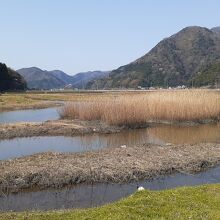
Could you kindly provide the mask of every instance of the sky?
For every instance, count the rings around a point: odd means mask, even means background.
[[[79,72],[97,70],[112,70],[129,63],[135,60],[145,54],[157,44],[161,40],[179,31],[186,26],[193,26],[195,25],[210,28],[220,25],[220,0],[186,0],[182,1],[174,0],[0,0],[0,61],[15,69],[26,67],[36,66],[42,69],[50,70],[59,69],[71,75],[75,74]]]

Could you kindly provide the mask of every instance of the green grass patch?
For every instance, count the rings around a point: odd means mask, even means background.
[[[0,219],[4,219],[33,220],[31,219],[40,220],[52,220],[63,219],[67,220],[71,219],[82,220],[98,219],[102,220],[111,219],[117,220],[138,219],[190,219],[206,219],[215,220],[220,219],[220,184],[216,184],[214,185],[205,185],[193,187],[183,187],[169,190],[159,191],[151,191],[147,190],[136,193],[120,201],[97,208],[78,210],[51,211],[47,212],[40,212],[4,213],[0,214]]]

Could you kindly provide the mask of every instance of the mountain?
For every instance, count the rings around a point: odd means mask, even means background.
[[[29,68],[24,68],[17,70],[25,79],[27,82],[28,88],[33,89],[43,89],[45,90],[52,89],[73,88],[71,89],[77,88],[81,89],[86,87],[87,83],[92,80],[97,79],[99,79],[104,77],[110,72],[95,71],[91,71],[87,72],[79,73],[73,76],[71,76],[63,72],[64,71],[56,70],[50,71],[42,70],[36,67],[31,67]]]
[[[183,85],[190,85],[195,74],[203,68],[209,65],[220,61],[220,39],[219,28],[208,29],[206,28],[195,26],[187,27],[172,36],[161,41],[155,47],[142,57],[127,65],[120,67],[109,74],[109,77],[103,78],[105,79],[96,80],[89,84],[89,88],[106,88],[104,89],[113,88],[136,88],[139,86],[147,87],[156,86],[162,87]]]
[[[58,70],[52,70],[54,71],[49,71],[49,73],[50,73],[57,78],[64,82],[66,83],[64,84],[72,84],[73,80],[73,77],[67,74],[62,71]]]
[[[27,87],[26,83],[23,77],[20,75],[15,71],[10,68],[8,68],[5,64],[1,63],[0,64],[0,91],[6,91],[21,90],[25,90]]]
[[[209,86],[213,88],[220,88],[220,63],[213,63],[215,64],[211,64],[203,68],[198,72],[196,73],[192,79],[192,84],[197,87],[205,86]]]
[[[25,68],[17,70],[19,74],[20,74],[23,76],[27,83],[29,89],[56,89],[63,88],[66,84],[65,82],[56,77],[48,71],[42,70],[36,67],[32,67],[28,68]]]
[[[211,29],[212,31],[218,34],[220,34],[220,27],[215,27]]]
[[[111,71],[91,71],[78,73],[72,76],[68,75],[65,73],[59,70],[50,71],[50,73],[51,73],[58,78],[63,81],[67,84],[71,84],[72,86],[72,88],[79,88],[81,89],[86,87],[88,82],[89,82],[92,80],[94,80],[106,77],[110,72]]]
[[[72,83],[74,87],[81,88],[86,88],[88,83],[93,80],[102,79],[108,76],[110,72],[111,71],[91,71],[87,72],[82,72],[77,74],[73,76],[72,75],[73,81]]]

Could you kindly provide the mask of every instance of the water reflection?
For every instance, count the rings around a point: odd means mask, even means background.
[[[190,126],[186,126],[170,125],[154,127],[149,129],[149,135],[153,137],[158,137],[156,138],[161,139],[165,142],[167,142],[175,144],[179,144],[190,143],[188,144],[202,143],[209,142],[220,143],[220,124],[200,124],[202,125]]]
[[[186,143],[191,144],[205,142],[220,143],[220,124],[213,124],[211,125],[203,125],[187,127],[170,125],[160,125],[160,126],[143,129],[129,130],[125,130],[119,133],[113,134],[100,134],[86,135],[74,137],[42,137],[20,138],[10,140],[6,140],[0,141],[0,160],[23,156],[41,152],[53,151],[62,152],[80,152],[84,151],[97,150],[102,148],[111,147],[116,147],[124,145],[130,146],[134,146],[139,145],[145,143],[150,143],[164,145],[167,143],[180,144]]]
[[[92,207],[101,205],[118,200],[121,198],[125,197],[136,191],[138,184],[148,189],[156,190],[167,189],[179,186],[184,186],[213,183],[220,183],[220,167],[216,167],[218,168],[213,168],[205,172],[194,175],[178,174],[159,178],[152,181],[142,181],[137,183],[121,184],[106,184],[84,185],[80,185],[73,187],[68,187],[63,189],[53,190],[47,190],[32,192],[23,192],[16,194],[11,194],[0,197],[0,211],[7,211],[11,210],[15,211],[36,210],[64,209],[71,208],[79,208]]]

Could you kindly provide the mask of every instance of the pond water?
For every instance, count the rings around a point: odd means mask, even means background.
[[[139,145],[145,143],[150,143],[164,145],[167,143],[180,144],[187,143],[192,144],[196,143],[205,142],[220,143],[220,124],[212,124],[210,125],[201,125],[188,127],[169,125],[159,125],[155,127],[151,127],[143,129],[125,130],[119,133],[111,134],[100,134],[86,135],[74,137],[64,137],[60,136],[52,137],[39,137],[23,138],[19,138],[8,140],[4,140],[0,141],[0,160],[8,159],[18,157],[34,154],[35,153],[51,151],[64,152],[78,152],[96,150],[103,148],[110,147],[118,147],[123,145],[132,146]]]
[[[168,176],[158,178],[151,181],[143,181],[135,183],[121,184],[104,184],[84,185],[80,185],[57,190],[48,190],[28,192],[22,192],[15,194],[4,195],[0,196],[0,211],[7,211],[11,210],[15,211],[38,210],[64,209],[73,208],[82,208],[93,207],[116,201],[133,193],[137,190],[137,186],[142,186],[147,189],[155,190],[159,190],[172,188],[180,186],[184,186],[204,184],[213,183],[220,183],[220,167],[216,167],[195,175],[179,174]]]
[[[6,123],[25,122],[41,122],[49,120],[54,120],[59,119],[59,117],[58,108],[54,108],[54,107],[52,108],[38,109],[22,110],[16,111],[0,112],[0,124]]]

